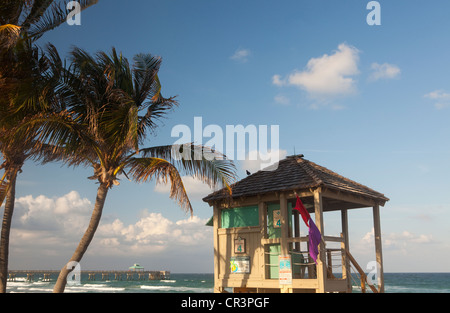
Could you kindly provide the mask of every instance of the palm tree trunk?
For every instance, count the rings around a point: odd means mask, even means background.
[[[0,293],[6,293],[6,290],[8,271],[9,241],[12,218],[14,209],[15,199],[15,189],[16,181],[18,170],[12,169],[7,176],[9,186],[7,192],[1,231],[0,254]]]
[[[94,236],[101,219],[103,209],[109,188],[108,188],[106,183],[101,183],[98,189],[96,201],[89,225],[86,231],[73,255],[70,260],[61,270],[58,278],[53,290],[54,293],[63,293],[67,282],[67,277],[69,273],[73,270],[71,267],[69,269],[69,263],[74,262],[79,263],[83,257],[84,253],[87,251],[88,247]]]

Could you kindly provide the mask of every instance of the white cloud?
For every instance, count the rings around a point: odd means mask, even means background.
[[[133,225],[129,225],[128,227],[124,227],[120,230],[120,234],[126,241],[143,244],[155,243],[156,242],[160,243],[162,238],[168,234],[170,227],[173,223],[169,220],[163,217],[161,213],[149,213],[148,215],[143,217],[138,222]]]
[[[207,220],[196,216],[174,222],[166,218],[160,213],[150,213],[146,212],[135,224],[125,225],[118,219],[108,224],[100,225],[96,236],[99,240],[96,245],[96,251],[102,251],[106,254],[115,254],[126,255],[132,253],[138,256],[146,255],[150,253],[161,252],[169,252],[174,249],[184,249],[189,250],[189,246],[206,247],[212,243],[212,228],[205,226]],[[108,249],[114,248],[113,252]]]
[[[249,49],[245,49],[239,48],[241,49],[237,49],[234,54],[230,57],[231,59],[237,61],[244,62],[244,63],[248,61],[248,57],[249,57],[251,53]]]
[[[397,251],[403,254],[407,254],[410,250],[411,251],[415,248],[417,248],[417,244],[427,244],[436,243],[432,235],[420,234],[418,235],[406,230],[399,233],[390,233],[382,235],[383,247],[387,250],[393,251]],[[374,244],[374,230],[372,227],[372,230],[364,235],[359,244],[360,248],[362,247],[371,249]]]
[[[78,192],[73,191],[59,198],[51,198],[41,195],[35,198],[31,196],[27,196],[16,199],[15,212],[14,226],[22,229],[29,230],[55,229],[63,231],[67,229],[79,231],[83,225],[92,208],[91,202],[87,199],[81,198]]]
[[[280,75],[274,75],[272,78],[272,83],[277,86],[282,86],[286,85],[286,82],[283,80],[282,80]]]
[[[374,63],[371,66],[372,71],[373,71],[369,78],[371,80],[375,81],[381,79],[393,79],[398,77],[401,73],[401,72],[400,68],[396,65],[386,63],[382,64]]]
[[[358,68],[359,56],[359,50],[344,43],[338,46],[338,50],[334,51],[331,55],[325,54],[320,57],[310,59],[303,71],[295,71],[283,80],[280,75],[273,75],[272,80],[273,84],[280,86],[287,85],[299,87],[307,92],[311,96],[315,98],[326,98],[356,93],[356,81],[353,77],[360,73]]]
[[[190,200],[197,200],[201,199],[214,191],[214,190],[210,188],[207,184],[202,182],[202,181],[191,176],[183,176],[182,179],[185,188]],[[154,192],[170,194],[170,183],[165,184],[161,182],[157,182],[154,189]]]
[[[429,93],[425,95],[427,97],[431,99],[450,99],[450,94],[445,92],[446,91],[440,90],[436,90],[434,91]]]
[[[434,105],[436,109],[443,109],[449,107],[450,107],[450,93],[448,93],[443,90],[435,90],[425,95],[426,98],[436,101]]]
[[[284,105],[290,105],[290,99],[287,97],[283,95],[277,95],[274,97],[274,101],[279,104]]]
[[[424,244],[435,243],[435,242],[432,235],[419,234],[419,235],[414,234],[408,231],[404,231],[400,233],[392,233],[388,234],[386,240],[385,238],[386,245],[402,246],[410,244]]]
[[[186,259],[180,263],[191,266],[199,255],[203,257],[209,254],[212,248],[212,228],[205,226],[207,219],[202,219],[196,216],[176,221],[171,221],[161,213],[144,211],[135,223],[126,224],[119,219],[108,222],[104,218],[101,223],[82,263],[88,260],[95,260],[94,265],[103,269],[104,265],[119,269],[116,265],[119,259],[126,264],[136,262],[136,258],[147,261],[153,258],[160,260],[169,260],[175,264],[174,255],[185,255]],[[10,263],[17,267],[41,268],[60,268],[72,254],[87,227],[91,215],[92,203],[79,195],[75,190],[61,197],[51,198],[43,195],[36,197],[28,196],[18,198],[13,223],[10,246]],[[199,264],[209,263],[211,259],[197,260]],[[82,266],[89,267],[85,262]],[[96,262],[105,262],[100,265]]]

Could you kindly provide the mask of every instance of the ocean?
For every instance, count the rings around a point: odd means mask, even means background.
[[[102,280],[100,277],[95,280],[89,280],[87,274],[81,274],[81,285],[66,286],[65,293],[213,293],[214,278],[212,274],[177,274],[171,273],[170,278],[165,280],[106,280]],[[51,293],[57,277],[52,275],[50,282],[42,281],[41,276],[32,282],[28,282],[25,277],[16,276],[16,282],[7,282],[7,293]]]
[[[125,280],[119,281],[112,280],[103,282],[100,278],[95,281],[89,281],[87,276],[81,275],[81,285],[67,286],[65,292],[68,293],[195,293],[199,294],[206,293],[212,293],[214,282],[213,274],[183,274],[171,273],[170,279],[158,281],[154,281],[148,280],[144,281],[140,280],[129,281]],[[385,293],[450,293],[450,273],[385,273]],[[7,289],[7,293],[51,293],[56,279],[56,277],[51,277],[51,282],[45,282],[39,277],[32,282],[26,281],[26,277],[18,277],[15,282],[8,282]],[[353,290],[356,294],[360,292],[358,287],[354,286]]]

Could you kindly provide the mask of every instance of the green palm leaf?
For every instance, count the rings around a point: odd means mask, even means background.
[[[39,39],[42,35],[66,22],[67,16],[71,13],[67,8],[67,2],[60,3],[56,3],[55,0],[42,0],[40,1],[36,0],[24,24],[26,26],[31,25],[27,31],[29,37],[35,40]],[[98,0],[78,0],[81,11],[99,2]]]
[[[193,209],[191,204],[180,174],[176,168],[169,162],[163,159],[157,158],[133,158],[127,162],[130,168],[128,175],[138,182],[147,182],[153,179],[158,183],[162,183],[166,184],[170,181],[171,185],[170,194],[170,198],[175,199],[181,208],[193,215]]]
[[[213,150],[209,147],[200,145],[190,144],[178,145],[157,146],[140,150],[144,157],[157,157],[169,160],[174,166],[188,175],[197,178],[201,180],[212,188],[216,188],[218,184],[227,188],[231,194],[231,185],[236,181],[236,168],[233,162],[226,159],[226,156],[219,152]]]
[[[71,53],[71,66],[63,70],[61,75],[62,85],[57,88],[67,99],[67,111],[58,115],[52,114],[28,122],[29,133],[39,133],[38,137],[43,153],[41,160],[50,161],[57,157],[70,165],[87,164],[93,167],[94,175],[89,179],[97,180],[99,184],[95,206],[90,223],[71,260],[79,262],[85,253],[99,223],[108,190],[118,185],[117,176],[123,174],[137,182],[146,182],[153,179],[158,183],[170,183],[170,197],[176,201],[182,209],[193,214],[193,209],[182,180],[182,173],[200,179],[211,187],[218,185],[229,187],[236,178],[234,164],[222,155],[206,147],[190,145],[182,146],[161,146],[141,150],[140,145],[157,126],[157,121],[167,115],[177,103],[173,98],[165,99],[162,95],[160,82],[157,74],[160,67],[161,58],[147,54],[135,56],[132,68],[125,57],[114,49],[110,53],[100,52],[92,56],[83,50],[76,47]],[[54,289],[58,292],[64,290],[66,270],[62,270]],[[187,148],[196,148],[191,151]]]

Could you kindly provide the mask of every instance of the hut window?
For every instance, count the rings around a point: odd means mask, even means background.
[[[247,207],[242,207],[227,209],[222,210],[221,217],[221,228],[235,228],[240,227],[259,226],[259,213],[258,206],[245,206]]]
[[[267,210],[267,238],[281,238],[281,216],[280,205],[278,204],[269,204]],[[288,203],[288,216],[292,216],[292,207],[291,203]],[[289,229],[289,233],[291,233],[291,229],[292,223],[291,219],[289,219],[289,226],[288,224]]]

